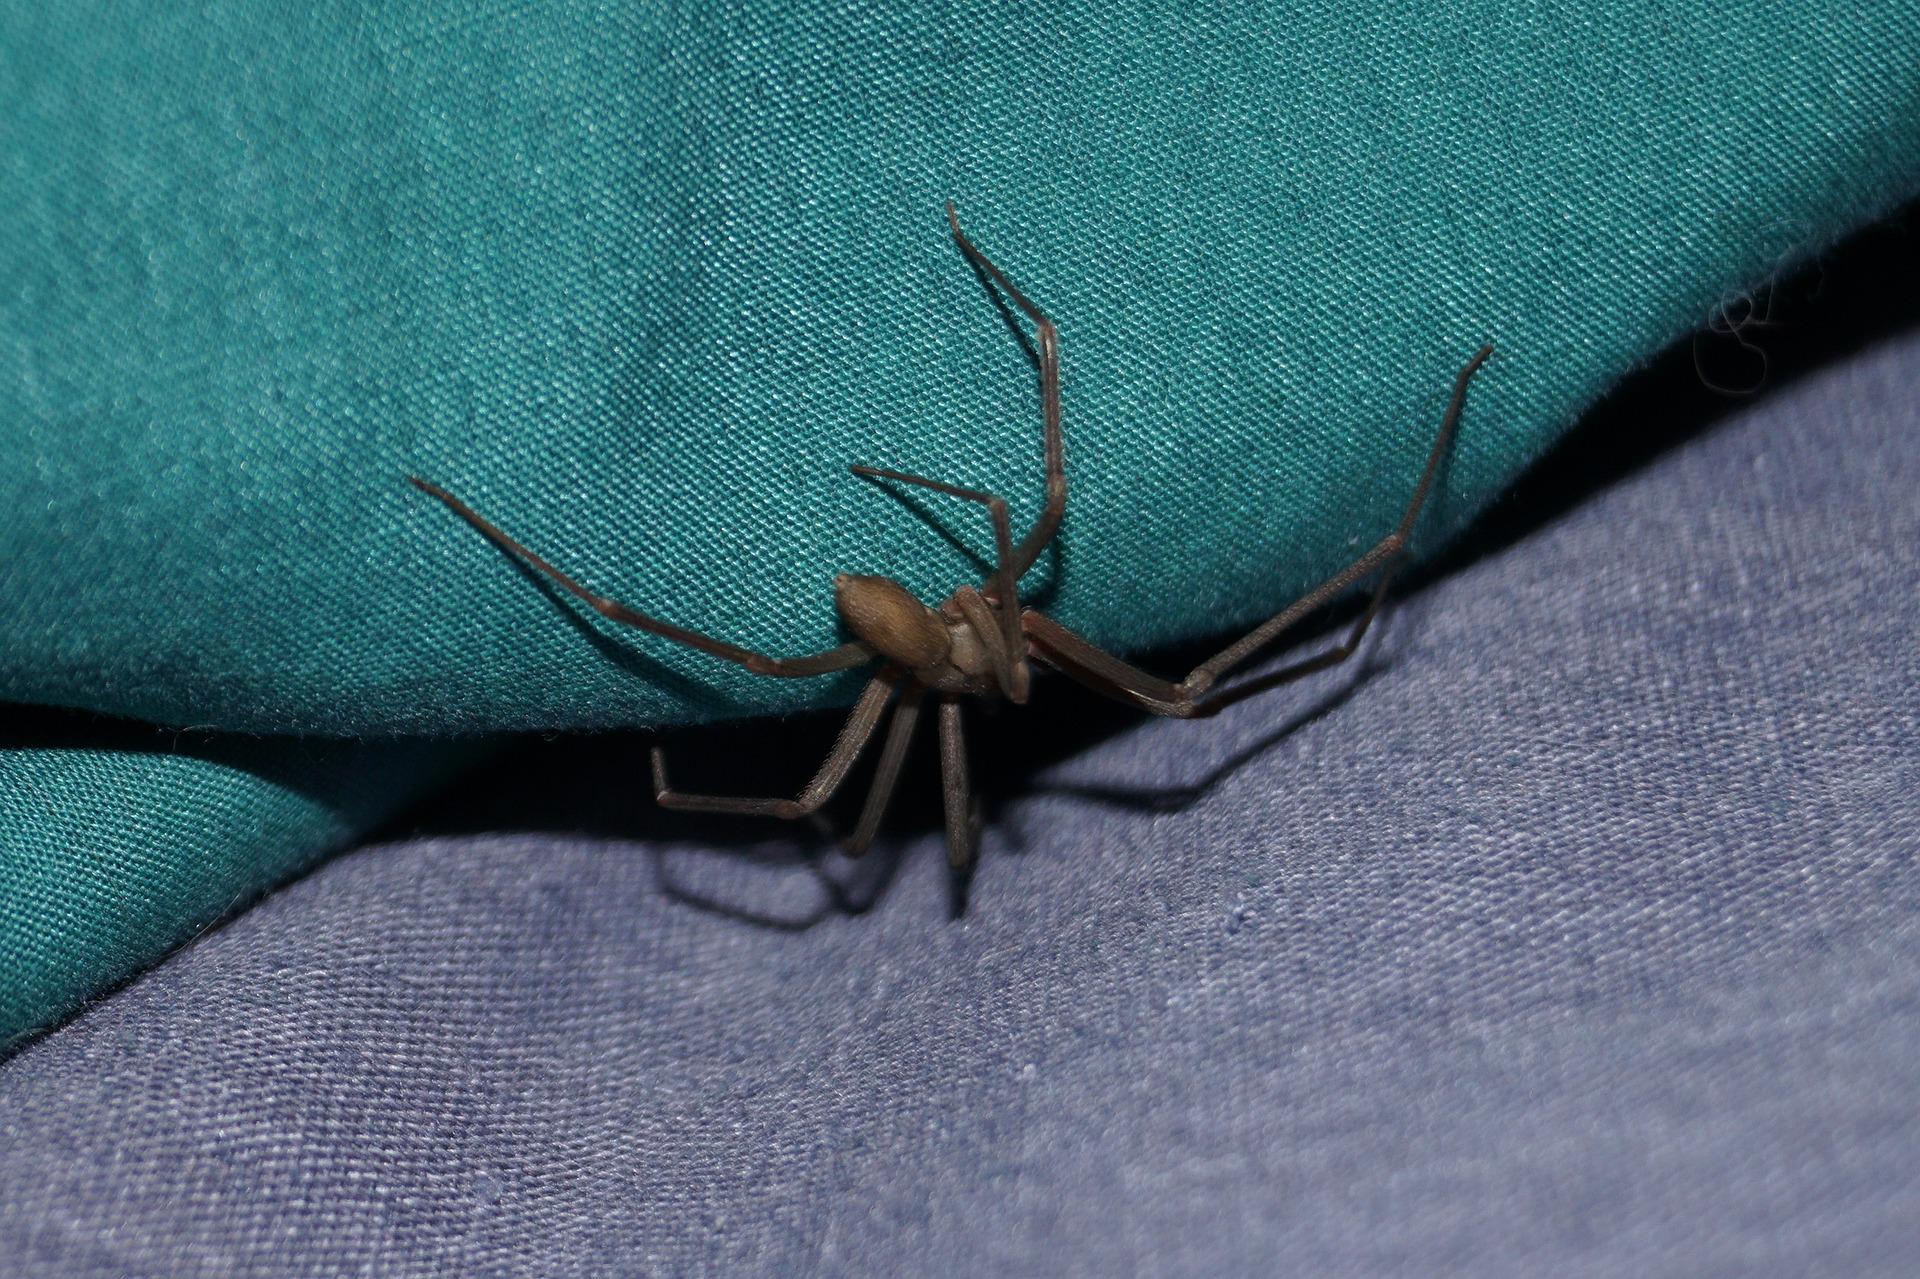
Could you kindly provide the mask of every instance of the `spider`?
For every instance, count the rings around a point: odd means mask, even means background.
[[[1457,375],[1449,404],[1416,486],[1397,526],[1351,563],[1175,682],[1153,676],[1120,659],[1043,613],[1020,605],[1017,585],[1058,532],[1067,496],[1061,423],[1060,348],[1056,325],[965,235],[951,201],[945,206],[952,238],[975,271],[1033,323],[1044,432],[1045,501],[1039,515],[1017,544],[1011,536],[1007,502],[1000,496],[905,472],[864,465],[850,467],[857,476],[927,489],[985,507],[992,523],[998,564],[980,585],[962,584],[937,607],[929,607],[889,577],[841,573],[834,578],[836,608],[854,639],[829,650],[800,657],[771,657],[662,620],[589,590],[440,487],[414,476],[409,480],[491,540],[609,619],[696,649],[772,678],[814,677],[879,663],[815,776],[791,799],[689,794],[671,788],[662,748],[650,752],[656,801],[665,808],[795,819],[811,815],[835,794],[880,724],[890,700],[898,699],[863,809],[844,850],[854,856],[870,847],[894,791],[914,728],[929,697],[937,707],[948,862],[957,874],[970,869],[978,842],[963,735],[962,700],[969,697],[1027,702],[1033,657],[1095,691],[1158,715],[1185,718],[1208,716],[1242,697],[1344,661],[1355,652],[1386,595],[1462,410],[1469,382],[1493,350],[1482,347]],[[1377,569],[1382,572],[1369,601],[1343,642],[1322,654],[1223,689],[1220,679],[1298,622]]]

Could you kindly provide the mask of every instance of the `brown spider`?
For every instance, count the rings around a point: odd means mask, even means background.
[[[929,693],[937,700],[948,857],[956,872],[971,866],[976,836],[962,731],[961,698],[968,696],[1027,702],[1031,655],[1096,691],[1162,716],[1208,716],[1237,699],[1351,657],[1379,610],[1462,410],[1469,380],[1493,350],[1483,346],[1461,370],[1428,460],[1398,526],[1353,562],[1174,684],[1140,671],[1036,610],[1020,608],[1016,586],[1057,532],[1066,503],[1057,328],[963,233],[951,202],[946,209],[954,241],[971,262],[1034,324],[1044,429],[1046,493],[1043,510],[1020,543],[1013,543],[1004,498],[911,474],[856,464],[854,474],[919,486],[986,506],[993,523],[998,567],[979,587],[961,584],[938,608],[929,608],[893,579],[840,573],[835,579],[836,608],[855,639],[825,652],[794,658],[770,657],[655,618],[586,589],[445,490],[414,476],[409,479],[492,540],[609,618],[774,677],[815,677],[879,660],[880,664],[814,778],[792,799],[683,794],[670,789],[661,748],[650,757],[657,802],[668,808],[795,819],[813,813],[834,794],[875,731],[893,694],[900,698],[858,824],[844,849],[855,856],[870,846],[891,797],[923,702]],[[1220,677],[1376,568],[1385,570],[1346,641],[1325,653],[1217,692]]]

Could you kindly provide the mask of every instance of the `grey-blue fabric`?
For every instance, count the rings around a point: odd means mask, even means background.
[[[1435,583],[1397,608],[1360,671],[1345,669],[1237,707],[1212,723],[1140,722],[1053,766],[995,814],[966,916],[952,921],[937,829],[907,838],[897,876],[869,913],[783,931],[689,904],[695,896],[800,919],[822,893],[785,827],[675,826],[620,794],[628,835],[484,834],[389,841],[329,863],[0,1066],[0,1268],[19,1275],[374,1274],[1910,1275],[1920,1271],[1920,471],[1920,334],[1786,388],[1510,548]],[[1064,716],[1081,692],[1050,680],[1036,697]]]

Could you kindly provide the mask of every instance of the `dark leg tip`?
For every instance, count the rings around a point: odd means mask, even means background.
[[[664,805],[669,801],[670,789],[666,772],[663,749],[655,745],[650,751],[651,770],[656,802]]]
[[[969,903],[974,875],[974,866],[970,863],[960,867],[949,866],[949,919],[955,921],[962,919],[966,915]]]

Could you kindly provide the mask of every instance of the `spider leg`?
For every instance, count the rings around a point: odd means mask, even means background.
[[[1103,692],[1122,694],[1122,698],[1157,714],[1183,718],[1208,715],[1248,693],[1330,666],[1351,656],[1382,603],[1397,562],[1403,554],[1459,418],[1470,379],[1492,352],[1490,345],[1479,350],[1457,376],[1450,403],[1420,479],[1397,527],[1361,556],[1175,683],[1152,676],[1108,653],[1056,621],[1029,608],[1021,621],[1038,654],[1062,671]],[[1255,680],[1251,686],[1205,697],[1224,674],[1371,572],[1384,567],[1386,571],[1348,641],[1333,650]]]
[[[997,685],[1003,695],[1015,705],[1026,704],[1030,687],[1030,668],[1025,661],[1027,646],[1018,628],[1019,617],[1010,610],[1003,610],[1000,618],[1012,621],[1013,636],[1010,640],[1003,631],[996,631],[997,624],[992,608],[976,588],[963,585],[952,594],[951,601],[980,639]]]
[[[759,674],[780,677],[805,677],[841,671],[871,660],[873,653],[865,645],[854,641],[823,652],[795,658],[781,658],[764,655],[652,617],[606,597],[594,593],[524,546],[444,489],[414,476],[408,482],[441,502],[502,549],[508,551],[614,622],[651,633],[741,665]]]
[[[814,812],[834,794],[876,728],[893,687],[891,679],[882,674],[870,681],[840,732],[827,757],[814,777],[794,799],[696,795],[672,791],[666,775],[664,751],[656,745],[650,754],[656,802],[670,809],[749,815],[761,815],[795,819]]]
[[[1245,698],[1342,663],[1354,654],[1381,608],[1400,562],[1395,559],[1380,576],[1368,604],[1344,642],[1331,649],[1217,691],[1201,699],[1177,699],[1178,686],[1157,679],[1114,657],[1047,616],[1030,609],[1023,618],[1038,657],[1092,691],[1159,714],[1183,718],[1206,718]]]
[[[1046,498],[1043,510],[1002,570],[1010,582],[1024,576],[1056,532],[1063,514],[1067,493],[1061,420],[1058,335],[1056,327],[962,231],[952,201],[946,205],[952,236],[965,255],[1035,324],[1035,343],[1040,375],[1044,432]]]
[[[855,831],[843,847],[848,856],[860,856],[869,849],[894,792],[919,714],[923,691],[918,684],[909,684],[903,690],[895,710],[875,773]]]
[[[958,701],[947,697],[939,705],[939,732],[941,752],[943,797],[949,866],[956,871],[965,871],[974,861],[976,831],[973,816],[961,708]]]

